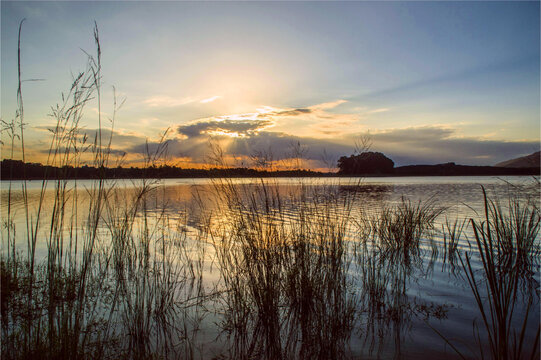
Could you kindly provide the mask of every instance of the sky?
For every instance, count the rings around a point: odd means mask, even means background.
[[[304,167],[319,169],[332,168],[338,157],[351,155],[358,144],[370,144],[370,150],[383,152],[398,165],[452,163],[485,166],[540,150],[540,2],[195,2],[51,2],[1,1],[1,118],[6,123],[15,118],[17,107],[17,38],[19,23],[24,17],[21,36],[21,59],[26,161],[45,162],[56,122],[53,109],[69,91],[74,78],[87,67],[88,56],[96,53],[93,34],[94,22],[98,25],[101,51],[100,106],[95,93],[85,106],[79,125],[80,131],[92,138],[98,127],[98,112],[102,119],[103,134],[113,134],[113,154],[123,155],[124,164],[139,164],[144,154],[157,148],[161,139],[167,143],[168,159],[179,166],[200,168],[211,161],[213,144],[220,146],[229,165],[250,166],[263,153],[278,166],[302,153]],[[11,156],[8,132],[2,132],[2,159]]]

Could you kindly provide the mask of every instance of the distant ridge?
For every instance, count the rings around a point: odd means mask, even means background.
[[[358,173],[349,174],[330,172],[320,172],[300,169],[294,170],[281,170],[271,171],[248,168],[221,168],[199,169],[187,169],[166,165],[157,167],[137,168],[133,167],[127,168],[119,167],[113,168],[103,167],[99,168],[88,166],[77,167],[65,166],[61,168],[34,163],[25,163],[19,160],[4,159],[0,163],[0,180],[45,179],[127,179],[150,178],[162,179],[171,178],[205,178],[228,177],[256,178],[267,177],[305,177],[350,176],[470,176],[541,175],[541,167],[507,167],[458,165],[454,163],[449,163],[434,165],[411,165],[387,169],[385,172],[380,171],[357,169]],[[392,160],[385,158],[392,164]]]
[[[519,168],[529,168],[540,167],[540,156],[541,152],[539,151],[532,154],[525,156],[501,162],[495,165],[496,167]]]
[[[539,166],[535,167],[513,168],[507,167],[485,166],[480,166],[458,165],[454,163],[444,163],[446,164],[430,165],[413,165],[398,167],[394,169],[394,176],[493,176],[516,175],[540,175],[540,170]]]

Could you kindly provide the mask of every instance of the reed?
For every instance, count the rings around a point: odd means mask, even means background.
[[[474,335],[479,347],[478,357],[497,359],[534,359],[539,357],[540,326],[538,320],[530,317],[534,307],[539,305],[538,295],[534,293],[531,281],[527,281],[527,291],[521,291],[521,284],[533,273],[524,271],[524,264],[531,264],[531,259],[520,258],[518,252],[528,249],[521,256],[528,258],[535,255],[535,249],[538,245],[539,228],[537,218],[539,217],[538,208],[535,203],[528,201],[517,201],[513,197],[508,209],[510,216],[505,216],[505,210],[487,197],[485,189],[483,188],[485,215],[481,221],[469,219],[474,235],[476,248],[473,253],[467,253],[458,257],[475,300],[480,315],[483,332],[480,331],[475,320],[473,327]],[[447,337],[435,330],[462,358],[467,358]],[[477,254],[482,267],[477,271],[472,259]],[[534,329],[537,322],[537,328],[534,335],[529,329]],[[533,237],[533,245],[522,245],[530,243],[530,237]],[[506,231],[510,229],[518,229],[514,231]]]
[[[510,267],[518,267],[521,271],[526,272],[530,271],[540,253],[539,243],[537,241],[537,236],[539,232],[541,220],[539,209],[534,206],[524,206],[520,200],[514,196],[510,196],[508,202],[506,210],[499,201],[492,201],[485,199],[489,214],[490,221],[492,229],[496,234],[495,238],[497,242],[496,249],[498,253],[498,261],[501,266]]]
[[[113,180],[106,179],[103,174],[84,191],[78,187],[77,180],[69,181],[63,172],[46,176],[37,192],[37,200],[30,200],[31,194],[24,179],[20,192],[22,200],[23,228],[15,221],[12,184],[8,189],[8,206],[2,208],[2,244],[8,248],[1,253],[0,264],[2,286],[1,301],[2,357],[7,359],[46,358],[90,358],[126,357],[134,358],[194,356],[188,339],[190,327],[181,324],[194,321],[188,309],[198,309],[198,303],[188,300],[206,295],[201,289],[202,270],[196,256],[187,257],[185,232],[179,230],[179,224],[166,214],[164,201],[160,210],[154,202],[159,183],[143,179],[128,194]],[[111,163],[111,150],[114,116],[111,120],[110,138],[102,137],[101,100],[101,49],[97,25],[94,29],[96,55],[88,54],[87,69],[75,76],[68,92],[62,95],[62,101],[51,110],[56,123],[51,130],[52,139],[46,163],[67,171],[69,166],[76,167],[90,159],[90,165],[103,169]],[[24,112],[19,68],[18,111],[9,128],[12,154],[21,153],[24,160]],[[79,125],[84,116],[84,108],[92,101],[98,108],[98,130],[94,139],[89,141]],[[152,163],[162,158],[165,145],[160,145],[155,153],[148,153],[145,160]],[[37,247],[45,244],[44,260],[37,257]],[[19,239],[26,239],[26,252],[20,250],[24,248]],[[113,115],[120,105],[115,98]]]
[[[355,297],[352,293],[351,279],[347,275],[349,260],[346,236],[350,222],[348,208],[338,196],[329,194],[324,200],[301,185],[298,193],[283,195],[275,184],[264,182],[255,186],[243,188],[234,187],[234,192],[225,192],[222,186],[217,194],[224,194],[228,208],[224,210],[228,217],[218,229],[212,232],[224,285],[225,319],[224,328],[232,339],[231,356],[237,358],[247,358],[258,357],[271,359],[300,358],[332,358],[344,355],[347,350],[347,340],[352,332],[355,316]]]
[[[517,314],[516,306],[520,300],[519,285],[522,275],[520,263],[511,264],[507,260],[502,262],[502,256],[530,256],[530,253],[520,253],[531,248],[531,236],[534,242],[539,231],[536,209],[523,209],[519,202],[511,202],[511,217],[505,217],[500,207],[495,206],[487,197],[483,188],[485,203],[485,221],[481,223],[471,220],[477,247],[482,265],[483,283],[478,282],[474,269],[472,268],[470,255],[466,254],[462,263],[468,282],[476,301],[486,333],[490,355],[494,359],[517,359],[527,357],[532,359],[538,357],[538,352],[540,329],[539,325],[530,349],[526,349],[529,345],[524,343],[531,308],[534,301],[533,296],[527,296],[524,314]],[[486,293],[486,301],[482,295],[483,289]],[[505,231],[509,229],[518,229],[512,232]],[[518,327],[515,322],[519,315]]]
[[[442,224],[442,229],[444,248],[444,255],[443,262],[444,264],[448,262],[454,270],[457,263],[458,249],[458,245],[462,236],[464,233],[464,228],[467,223],[466,219],[461,221],[457,218],[452,223],[447,217],[445,223],[446,224]]]
[[[26,239],[26,257],[16,254],[19,247],[13,221],[9,226],[14,230],[6,232],[7,239],[2,239],[11,247],[8,252],[12,257],[2,257],[3,269],[8,273],[2,275],[19,284],[16,288],[21,291],[2,293],[6,319],[3,329],[4,344],[10,344],[2,349],[7,358],[19,353],[22,357],[40,354],[45,356],[58,352],[73,356],[83,336],[84,318],[81,310],[86,307],[86,291],[90,287],[92,251],[103,193],[101,183],[90,190],[96,195],[90,203],[91,210],[79,234],[78,216],[69,216],[69,205],[77,203],[76,188],[72,188],[60,177],[56,179],[47,178],[42,182],[35,212],[31,210],[26,180],[21,181],[25,226],[22,237]],[[99,62],[89,56],[88,69],[75,77],[68,93],[62,97],[62,102],[53,108],[51,116],[57,121],[52,133],[53,137],[46,162],[60,166],[71,165],[79,160],[80,152],[79,122],[84,108],[94,92],[100,73]],[[21,22],[19,30],[19,79],[17,120],[20,124],[20,134],[12,139],[12,148],[19,147],[19,151],[25,158],[24,135],[24,114],[20,73],[20,48]],[[46,261],[42,264],[36,263],[36,246],[39,238],[45,240],[47,245]],[[46,195],[50,181],[54,186],[52,204],[47,204],[51,216],[45,219]],[[93,150],[95,158],[102,158],[101,150],[94,146]],[[12,221],[12,207],[8,206],[6,219]],[[10,307],[14,303],[22,303],[24,297],[23,309]],[[95,41],[99,48],[99,37],[95,31]]]
[[[400,204],[388,206],[378,211],[361,211],[360,216],[356,218],[357,232],[359,240],[354,249],[354,255],[357,265],[359,302],[358,306],[360,314],[358,325],[369,354],[376,353],[378,357],[383,356],[382,351],[392,345],[396,356],[401,356],[402,344],[406,341],[408,330],[414,319],[445,318],[450,305],[431,302],[426,299],[417,297],[408,292],[412,283],[429,276],[429,272],[440,250],[440,245],[431,238],[435,219],[446,210],[437,206],[432,199],[414,203],[402,197]],[[425,247],[429,244],[430,248]]]
[[[406,258],[413,252],[417,252],[419,248],[419,244],[421,239],[428,231],[433,229],[434,221],[439,215],[443,213],[444,209],[436,206],[433,200],[421,201],[414,203],[410,200],[402,197],[401,202],[397,205],[393,207],[384,207],[383,209],[372,222],[372,226],[379,241],[380,246],[388,251],[399,252]]]

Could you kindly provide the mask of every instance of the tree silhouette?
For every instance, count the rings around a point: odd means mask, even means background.
[[[352,175],[359,174],[386,174],[393,173],[394,166],[394,162],[383,154],[379,152],[364,152],[358,155],[342,156],[338,161],[339,173]]]

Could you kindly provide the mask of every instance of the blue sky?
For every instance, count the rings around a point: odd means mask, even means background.
[[[103,113],[111,114],[112,86],[126,101],[115,121],[115,149],[126,152],[128,161],[135,161],[147,138],[152,143],[164,129],[171,128],[169,153],[184,165],[204,163],[210,137],[220,142],[230,156],[247,160],[253,152],[270,149],[279,158],[287,158],[287,144],[299,142],[307,146],[307,167],[320,168],[322,151],[333,158],[351,153],[357,140],[369,132],[373,150],[384,152],[398,164],[454,162],[468,164],[489,164],[540,150],[540,70],[539,2],[3,2],[1,6],[1,61],[2,119],[10,120],[15,112],[17,30],[20,19],[25,18],[22,37],[23,79],[39,78],[45,81],[23,83],[29,155],[38,160],[47,143],[45,129],[55,122],[47,115],[71,84],[71,73],[84,69],[86,56],[82,50],[93,52],[92,30],[94,21],[98,23],[103,54]],[[96,104],[89,104],[82,126],[89,132],[96,128]]]

